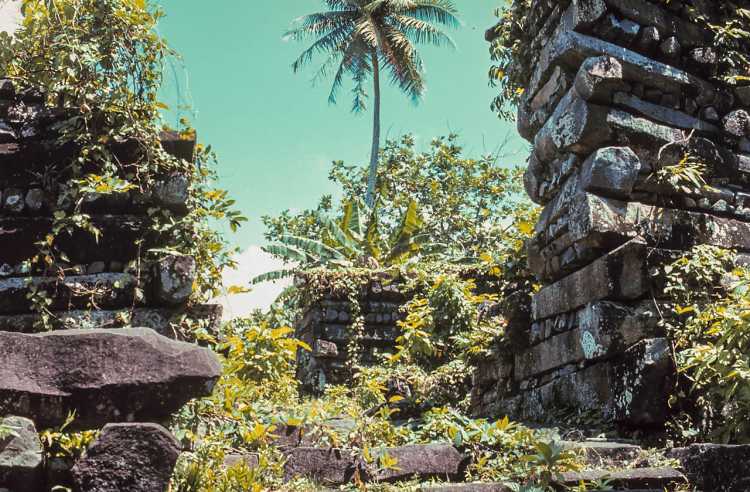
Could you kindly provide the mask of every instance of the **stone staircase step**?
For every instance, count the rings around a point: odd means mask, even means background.
[[[597,468],[608,468],[621,467],[633,462],[640,456],[643,451],[641,447],[633,444],[611,441],[596,441],[591,440],[579,442],[567,441],[561,443],[566,449],[579,450],[581,451],[586,462],[589,466]]]
[[[627,490],[651,489],[656,488],[660,490],[670,490],[677,486],[687,484],[687,478],[680,472],[672,468],[637,468],[617,471],[596,470],[577,472],[562,473],[562,483],[566,486],[574,486],[582,482],[590,482],[608,480],[611,486],[623,488]]]

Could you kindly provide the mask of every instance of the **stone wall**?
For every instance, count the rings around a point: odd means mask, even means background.
[[[187,213],[188,177],[180,175],[163,176],[153,190],[110,195],[88,194],[82,198],[82,209],[100,231],[100,236],[72,227],[52,235],[53,219],[74,210],[64,191],[70,176],[67,165],[78,149],[58,141],[54,125],[67,115],[45,106],[42,97],[32,91],[20,91],[8,80],[0,80],[0,361],[0,490],[39,492],[61,484],[79,491],[165,491],[181,447],[161,424],[191,398],[209,395],[222,370],[212,351],[180,340],[187,335],[179,330],[185,319],[215,330],[221,318],[220,307],[207,305],[192,306],[189,302],[197,272],[193,257],[171,254],[159,260],[145,261],[143,251],[168,245],[166,238],[150,230],[149,209],[160,207],[179,217]],[[60,428],[72,414],[67,430],[103,430],[97,439],[76,463],[45,455],[36,430]],[[173,155],[192,161],[195,142],[170,133],[162,134],[162,146]],[[39,252],[38,242],[53,242],[64,270],[47,269],[44,262],[28,261]],[[123,143],[114,148],[121,163],[133,162],[134,145]]]
[[[110,328],[130,325],[150,327],[165,335],[175,336],[184,317],[202,320],[210,330],[216,331],[221,318],[220,306],[187,306],[195,274],[195,261],[189,257],[171,256],[157,262],[143,263],[144,251],[167,243],[166,238],[149,228],[148,208],[156,206],[168,208],[176,218],[186,213],[188,179],[180,175],[166,176],[152,192],[133,192],[110,195],[89,194],[84,197],[81,211],[91,216],[92,223],[101,233],[97,236],[88,231],[74,228],[56,235],[55,245],[68,264],[65,277],[51,276],[40,268],[31,267],[29,261],[39,250],[37,243],[44,240],[51,231],[54,214],[71,213],[74,205],[64,194],[66,183],[66,163],[76,151],[71,145],[59,146],[53,127],[62,115],[44,106],[38,93],[16,91],[10,82],[0,80],[0,330],[31,333],[40,320],[32,302],[31,292],[45,292],[50,299],[51,323],[56,327]],[[164,147],[176,156],[191,159],[195,142],[181,139],[178,134],[164,133],[162,137]],[[123,145],[119,156],[124,163],[132,150],[128,145]]]
[[[518,110],[518,131],[534,145],[524,179],[528,195],[544,208],[529,246],[529,267],[544,287],[534,296],[526,313],[511,324],[509,340],[476,372],[473,405],[476,414],[540,420],[564,409],[593,413],[604,421],[639,427],[660,426],[668,416],[667,399],[675,381],[670,345],[658,322],[663,291],[654,271],[691,246],[705,244],[747,252],[750,248],[750,129],[747,108],[750,104],[750,88],[730,88],[710,81],[718,69],[711,35],[689,19],[685,2],[657,3],[644,0],[575,0],[568,2],[534,0],[530,20],[536,53],[529,85]],[[702,188],[658,178],[658,172],[680,163],[687,155],[707,165]]]
[[[363,325],[358,337],[352,325],[354,320],[352,305],[346,293],[337,292],[327,293],[320,299],[306,306],[304,314],[296,325],[296,337],[312,347],[312,352],[299,351],[297,373],[303,391],[318,395],[327,384],[344,384],[351,380],[351,374],[347,363],[352,345],[356,337],[361,362],[367,364],[375,361],[378,354],[393,352],[399,332],[397,323],[403,316],[401,308],[409,296],[400,291],[401,283],[375,278],[362,285],[357,294],[357,303],[354,313],[359,312]]]

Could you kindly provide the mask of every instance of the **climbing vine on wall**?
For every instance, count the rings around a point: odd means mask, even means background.
[[[245,220],[224,192],[213,188],[215,156],[209,147],[198,146],[195,157],[198,166],[169,154],[162,147],[160,135],[163,128],[159,112],[167,108],[158,98],[165,60],[177,55],[155,31],[162,11],[147,0],[25,0],[23,24],[12,39],[6,35],[0,38],[0,74],[13,81],[17,87],[44,95],[46,108],[54,114],[57,122],[54,129],[58,146],[76,149],[69,160],[46,170],[45,187],[58,195],[58,204],[67,204],[56,209],[50,234],[39,242],[37,254],[31,255],[28,269],[61,279],[74,270],[65,255],[56,247],[56,236],[74,230],[84,230],[97,237],[101,234],[82,207],[88,197],[124,194],[149,195],[161,179],[176,174],[184,176],[189,180],[188,213],[184,216],[155,205],[148,209],[149,229],[170,240],[160,251],[145,251],[127,268],[141,277],[144,273],[142,262],[171,251],[195,256],[198,268],[194,299],[202,300],[217,294],[222,269],[233,262],[222,238],[209,226],[210,219],[227,220],[233,230]],[[45,293],[37,290],[32,299],[46,326],[51,318]],[[196,133],[185,124],[179,131],[180,139],[193,140]]]

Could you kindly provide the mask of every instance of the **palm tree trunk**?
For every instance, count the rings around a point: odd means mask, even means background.
[[[380,82],[379,63],[377,54],[374,50],[372,55],[373,67],[374,101],[373,114],[374,112],[373,123],[373,136],[370,162],[368,174],[367,192],[365,200],[367,205],[371,208],[375,205],[375,189],[377,180],[378,158],[380,143],[380,138],[381,124],[380,119],[381,101]]]

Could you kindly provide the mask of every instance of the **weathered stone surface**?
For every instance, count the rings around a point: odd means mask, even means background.
[[[167,430],[156,424],[129,423],[106,425],[97,439],[86,451],[72,469],[72,475],[76,490],[80,492],[120,492],[125,490],[135,492],[167,492],[172,473],[180,452],[179,444]]]
[[[648,291],[650,285],[648,268],[646,260],[648,249],[642,242],[631,241],[588,266],[551,285],[545,287],[532,298],[532,316],[534,320],[543,319],[564,312],[571,311],[588,303],[600,300],[616,300],[627,301],[639,299]]]
[[[670,451],[668,457],[679,460],[684,471],[690,479],[691,483],[700,490],[716,492],[745,492],[750,490],[750,472],[747,465],[750,461],[750,446],[744,445],[737,446],[712,444],[695,444],[685,448],[677,448]]]
[[[357,457],[343,450],[318,448],[299,447],[285,451],[286,459],[284,470],[285,480],[289,481],[296,478],[307,478],[321,485],[333,486],[349,484],[357,474],[361,479],[366,477],[363,465]]]
[[[0,414],[13,414],[30,418],[41,428],[54,427],[63,423],[70,411],[75,410],[77,417],[72,426],[79,429],[96,428],[107,422],[162,421],[190,399],[210,394],[221,372],[220,365],[215,355],[208,350],[191,344],[169,340],[148,329],[129,328],[110,330],[67,330],[34,335],[0,332],[0,357],[4,362],[0,368]]]
[[[616,367],[614,372],[613,391],[615,402],[615,420],[637,427],[661,426],[669,418],[669,407],[667,401],[673,387],[676,370],[672,359],[671,344],[667,338],[654,338],[644,340],[630,349],[625,355],[627,362]]]
[[[603,470],[597,470],[578,472],[566,472],[562,474],[562,481],[564,485],[575,486],[582,482],[591,482],[606,479],[612,486],[630,489],[637,489],[656,488],[660,490],[668,490],[677,485],[686,485],[687,481],[684,475],[672,468],[636,468],[636,469],[616,471],[612,472]]]
[[[645,116],[657,122],[665,124],[675,128],[686,130],[694,130],[705,133],[719,133],[720,129],[714,125],[694,117],[686,113],[666,107],[662,104],[654,104],[643,100],[633,95],[622,92],[616,92],[613,97],[613,102],[618,105],[638,114]]]
[[[185,309],[153,308],[141,308],[114,310],[77,310],[53,312],[50,321],[52,329],[84,329],[138,327],[149,328],[168,338],[183,339],[185,334],[175,330],[180,327],[184,317],[202,324],[209,333],[219,337],[222,318],[222,305],[195,305]],[[40,316],[36,314],[20,314],[16,315],[0,315],[0,331],[23,333],[34,333],[40,331]]]
[[[512,492],[512,489],[505,485],[500,483],[466,483],[464,484],[426,485],[420,486],[417,490],[420,492]]]
[[[527,140],[533,142],[534,137],[544,124],[552,113],[560,100],[567,92],[571,85],[571,78],[567,73],[559,67],[556,67],[546,84],[542,88],[530,101],[524,100],[519,106],[517,121],[517,128],[520,135]]]
[[[736,137],[745,137],[750,135],[750,114],[744,110],[735,110],[725,116],[722,121],[724,130],[732,135]]]
[[[582,189],[594,193],[600,193],[606,196],[625,198],[631,194],[641,168],[640,160],[634,152],[627,147],[609,147],[598,150],[593,154],[582,164],[580,177]]]
[[[629,46],[636,38],[640,31],[640,25],[627,19],[621,19],[613,14],[609,14],[595,27],[594,31],[597,36],[618,44]]]
[[[615,92],[628,90],[629,86],[623,79],[623,73],[622,66],[617,59],[609,56],[602,56],[587,59],[583,62],[575,78],[575,87],[577,92],[584,100],[599,104],[606,104],[611,102],[612,96]]]
[[[54,244],[56,248],[67,256],[71,262],[80,264],[115,260],[126,262],[135,258],[139,252],[138,240],[143,248],[150,248],[163,242],[164,236],[148,228],[149,221],[144,218],[130,215],[94,215],[91,223],[102,232],[98,238],[89,232],[81,229],[58,234]],[[47,217],[35,217],[7,216],[0,218],[0,263],[17,264],[29,259],[37,250],[35,243],[42,240],[51,232],[52,220]]]
[[[638,445],[613,441],[609,441],[588,440],[577,442],[565,441],[561,443],[566,449],[570,449],[581,452],[586,463],[589,467],[603,469],[609,469],[626,466],[631,464],[639,458],[643,452],[642,448]]]
[[[0,422],[0,428],[5,430],[9,433],[0,438],[0,487],[7,487],[16,492],[38,492],[43,486],[43,469],[44,459],[42,445],[33,422],[25,418],[12,416],[3,418]]]
[[[534,153],[543,164],[554,159],[556,155],[570,152],[586,155],[610,140],[611,134],[609,127],[606,123],[607,109],[601,106],[590,104],[580,97],[575,89],[571,89],[561,100],[551,117],[537,135],[534,142]]]
[[[185,210],[187,201],[189,194],[189,188],[190,184],[187,176],[180,174],[175,174],[164,179],[158,182],[154,190],[154,196],[159,204],[168,208],[176,210]]]
[[[226,468],[231,468],[239,466],[241,464],[252,470],[257,468],[260,462],[260,458],[259,454],[255,453],[250,453],[246,454],[231,454],[226,456],[223,463]]]
[[[156,299],[162,303],[169,306],[175,306],[185,303],[189,298],[192,293],[193,287],[196,275],[196,264],[195,260],[192,256],[172,254],[166,256],[157,263],[155,267],[156,272],[155,293]]]
[[[596,38],[575,32],[565,31],[556,34],[540,55],[539,60],[531,79],[528,90],[531,98],[548,79],[555,66],[560,65],[570,70],[577,70],[585,59],[604,55],[613,57],[619,60],[622,66],[624,80],[636,82],[671,93],[679,92],[684,89],[692,93],[703,94],[710,98],[714,93],[714,87],[702,79],[677,68],[670,66],[616,45]]]
[[[107,273],[95,275],[77,275],[69,276],[61,280],[51,277],[32,277],[28,278],[16,277],[0,279],[0,314],[29,313],[33,308],[29,295],[32,289],[49,294],[51,302],[47,307],[51,310],[80,309],[90,308],[92,304],[104,309],[116,309],[132,306],[135,302],[135,290],[138,282],[133,275],[122,273]]]
[[[615,357],[623,353],[642,339],[660,335],[662,331],[658,325],[659,318],[656,307],[651,301],[646,301],[634,307],[603,301],[587,305],[577,313],[578,325],[573,329],[547,339],[515,355],[515,369],[514,376],[518,382],[569,364]]]
[[[447,480],[459,478],[467,462],[466,458],[451,445],[445,444],[430,444],[428,445],[415,445],[392,448],[385,450],[389,457],[396,460],[394,467],[379,470],[376,475],[376,479],[380,481],[392,482],[417,478],[421,480],[436,478]]]

